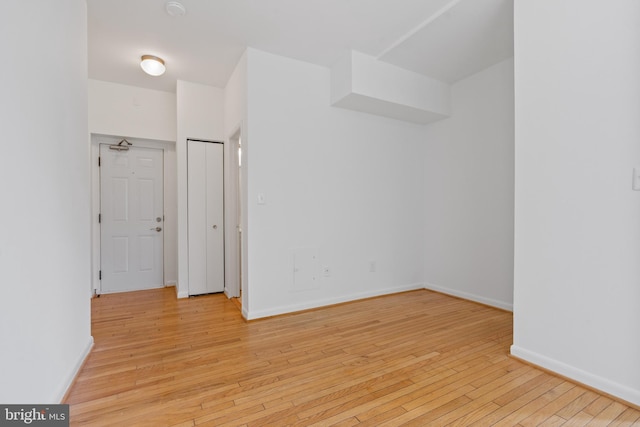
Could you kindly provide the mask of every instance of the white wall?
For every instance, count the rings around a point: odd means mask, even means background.
[[[89,126],[90,132],[95,134],[114,135],[168,141],[176,141],[176,94],[97,80],[89,80]]]
[[[89,131],[92,135],[92,207],[93,269],[93,287],[97,290],[99,286],[98,273],[100,262],[99,255],[99,226],[96,219],[99,212],[99,169],[97,165],[98,143],[117,143],[123,136],[136,145],[164,150],[164,203],[165,207],[164,236],[164,281],[166,285],[175,285],[178,277],[177,232],[177,165],[175,144],[177,115],[176,110],[176,94],[95,80],[89,80]],[[117,137],[115,141],[111,136]]]
[[[248,139],[246,143],[248,167],[248,318],[254,318],[363,297],[422,287],[423,217],[423,191],[422,160],[421,126],[337,108],[330,107],[330,73],[328,69],[250,49],[248,53]],[[294,288],[293,253],[298,248],[318,249],[319,264],[330,268],[330,277],[320,277],[313,289]],[[369,272],[370,261],[376,261],[376,272]],[[264,195],[265,204],[257,204],[258,194]]]
[[[567,0],[560,2],[553,0],[517,1],[515,5],[515,97],[516,128],[514,342],[512,354],[639,405],[640,403],[640,192],[632,191],[632,168],[640,164],[640,2],[632,0]]]
[[[0,217],[0,268],[3,284],[0,289],[0,403],[59,403],[92,344],[90,333],[90,295],[89,156],[87,104],[87,50],[86,5],[84,0],[35,1],[4,3],[0,23],[0,49],[4,65],[0,69],[0,78],[4,84],[0,101],[0,119],[3,137],[3,151],[0,157],[0,198],[3,202]]]
[[[218,141],[224,141],[225,137],[224,128],[224,89],[178,80],[176,96],[177,114],[177,140],[176,144],[177,164],[178,229],[178,297],[188,297],[188,244],[187,233],[188,229],[187,218],[187,164],[186,147],[187,139],[194,139]]]
[[[425,281],[428,288],[510,310],[513,303],[513,198],[514,166],[513,59],[508,59],[452,85],[452,117],[429,125],[425,129],[425,187],[424,191],[426,240],[424,258]]]
[[[233,134],[246,121],[247,109],[247,53],[245,52],[238,62],[224,90],[224,128],[226,136]]]

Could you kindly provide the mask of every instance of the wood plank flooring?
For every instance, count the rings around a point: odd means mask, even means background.
[[[612,399],[507,357],[512,338],[512,314],[425,290],[393,295],[246,323],[235,305],[220,294],[177,300],[173,288],[123,294],[104,295],[92,301],[94,348],[68,396],[72,426],[415,426],[640,426],[640,412]]]

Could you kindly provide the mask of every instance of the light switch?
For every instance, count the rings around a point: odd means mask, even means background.
[[[633,182],[632,186],[633,190],[638,191],[640,191],[640,167],[635,167],[633,170]]]
[[[263,205],[267,203],[266,202],[265,197],[263,193],[259,193],[257,198],[257,202],[259,205]]]

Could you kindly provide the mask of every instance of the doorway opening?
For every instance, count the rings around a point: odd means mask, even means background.
[[[224,144],[218,142],[187,139],[187,208],[188,216],[187,220],[188,262],[188,292],[190,296],[221,292],[225,291],[225,226],[226,222],[224,212],[225,208],[224,179]]]
[[[103,293],[127,292],[176,285],[177,269],[177,233],[176,194],[175,142],[143,139],[109,135],[91,134],[91,207],[92,241],[91,252],[92,272],[91,289],[92,295],[98,296]]]
[[[243,300],[246,296],[243,283],[243,254],[243,206],[242,202],[243,186],[242,174],[243,162],[243,151],[241,129],[239,128],[232,135],[229,139],[228,162],[229,165],[227,178],[229,183],[228,188],[228,193],[229,199],[227,205],[226,217],[230,219],[228,222],[228,234],[230,237],[227,241],[228,266],[227,271],[227,283],[226,292],[228,297],[242,310]]]

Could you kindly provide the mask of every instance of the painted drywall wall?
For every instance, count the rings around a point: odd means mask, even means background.
[[[246,120],[247,110],[247,53],[245,52],[241,57],[238,62],[224,89],[224,128],[226,136],[229,136],[238,130]]]
[[[640,191],[632,191],[632,170],[640,164],[640,3],[632,0],[567,0],[560,2],[553,0],[515,1],[515,234],[514,341],[512,354],[636,404],[640,406],[640,309]]]
[[[89,126],[90,132],[95,134],[112,135],[168,141],[176,141],[176,94],[91,79],[89,83]]]
[[[422,287],[423,217],[422,126],[330,106],[330,69],[249,49],[248,54],[248,124],[247,159],[249,163],[247,188],[248,236],[248,318],[255,318],[369,296]],[[305,254],[317,250],[317,267],[328,267],[328,273],[311,270],[294,272],[294,253],[300,255],[297,266],[314,264]],[[313,273],[317,279],[310,285]]]
[[[178,284],[177,289],[178,297],[188,297],[188,242],[187,235],[188,229],[187,216],[187,162],[186,149],[187,139],[194,139],[218,141],[224,141],[224,89],[178,80],[176,93],[177,109],[177,140],[176,144],[177,166],[178,230]]]
[[[83,0],[64,0],[55,2],[36,0],[4,4],[0,21],[0,48],[5,66],[0,69],[0,78],[6,83],[0,101],[0,119],[4,141],[0,164],[0,198],[4,201],[0,213],[0,262],[3,284],[0,288],[0,403],[59,403],[92,345],[90,330],[89,136],[87,125],[87,34],[86,5]],[[43,63],[48,65],[43,73]]]
[[[425,226],[426,237],[424,259],[425,282],[428,288],[510,310],[513,303],[513,199],[514,165],[513,60],[508,59],[452,85],[452,117],[425,127]]]
[[[99,279],[98,274],[100,262],[99,243],[99,225],[96,218],[100,211],[99,190],[99,169],[97,165],[97,158],[99,154],[98,143],[114,143],[110,136],[121,138],[126,137],[136,145],[164,150],[164,203],[165,207],[164,236],[164,285],[175,285],[178,277],[177,232],[177,165],[175,144],[176,138],[176,94],[89,79],[89,131],[92,135],[91,159],[92,171],[92,232],[93,247],[92,266],[92,280],[94,289],[99,290]]]

